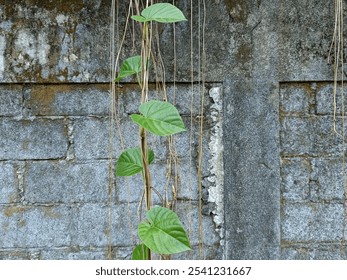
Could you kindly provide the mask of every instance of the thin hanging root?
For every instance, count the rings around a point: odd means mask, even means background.
[[[342,138],[342,163],[343,185],[343,222],[342,227],[341,250],[341,254],[346,254],[344,249],[346,244],[345,235],[347,215],[347,205],[346,201],[347,197],[347,182],[345,152],[345,125],[344,82],[344,36],[343,32],[344,28],[343,19],[343,0],[335,0],[335,21],[333,37],[333,41],[329,53],[329,57],[332,51],[332,47],[334,50],[334,79],[333,102],[333,106],[334,110],[333,115],[333,129],[336,134]],[[337,124],[337,101],[336,97],[337,93],[337,88],[339,77],[340,74],[341,86],[341,117],[342,121],[341,128],[341,133],[338,132],[336,122]],[[339,67],[341,71],[339,73]]]
[[[115,69],[114,50],[115,28],[115,21],[116,21],[115,17],[116,4],[115,0],[112,0],[111,9],[111,19],[110,34],[111,32],[110,41],[110,69],[111,67],[110,75],[110,79],[111,83],[110,84],[112,99],[110,111],[111,118],[110,118],[109,141],[109,152],[108,181],[108,240],[107,259],[112,260],[112,223],[113,219],[112,214],[112,200],[113,178],[114,178],[113,173],[113,144],[114,140],[113,135],[114,121],[113,114],[115,101],[114,100],[115,87],[114,86],[113,78],[115,75]]]
[[[119,43],[117,55],[115,55],[115,31],[117,28],[117,42],[119,42],[119,4],[118,0],[112,0],[111,9],[110,43],[110,101],[111,99],[109,119],[110,117],[109,136],[109,152],[108,156],[109,160],[109,180],[108,203],[108,210],[109,208],[108,217],[109,217],[108,221],[109,225],[107,258],[112,259],[112,193],[114,177],[113,159],[114,143],[114,129],[116,124],[122,152],[125,148],[119,119],[116,108],[117,95],[115,82],[116,76],[116,70],[118,66],[121,51],[126,37],[130,16],[133,9],[133,0],[130,0],[125,26],[121,42]],[[127,208],[128,224],[130,232],[134,231],[131,218],[131,210],[128,202]],[[130,202],[130,188],[128,180],[126,180],[126,184],[128,195],[128,199]],[[131,235],[132,245],[134,248],[135,242],[133,235]]]
[[[191,89],[190,112],[190,124],[189,147],[189,220],[188,235],[192,237],[192,226],[193,222],[192,215],[192,201],[193,185],[192,180],[193,164],[192,160],[193,156],[192,150],[193,152],[193,116],[194,94],[194,55],[193,32],[193,0],[191,0],[190,3],[190,7],[191,11],[190,16],[190,57],[191,63],[190,67],[191,81]],[[189,256],[190,252],[188,252]]]
[[[162,206],[165,207],[165,201],[163,197],[158,191],[159,190],[157,190],[153,187],[150,188],[156,193],[157,197],[158,196],[162,203]]]
[[[199,198],[199,254],[202,259],[205,259],[204,246],[203,232],[202,213],[202,174],[203,144],[203,128],[204,120],[205,86],[206,64],[205,34],[206,18],[206,5],[205,0],[202,0],[203,9],[202,26],[201,25],[201,14],[200,1],[198,9],[199,25],[199,38],[203,38],[201,44],[199,40],[199,81],[201,81],[200,92],[201,101],[200,110],[200,116],[199,139],[199,147],[198,170],[198,176]]]

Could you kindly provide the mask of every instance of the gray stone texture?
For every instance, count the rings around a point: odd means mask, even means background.
[[[107,116],[109,115],[109,85],[105,84],[97,85],[68,85],[35,85],[31,87],[29,92],[25,95],[25,104],[31,115],[38,116],[84,116],[88,115]]]
[[[301,88],[300,86],[294,84],[293,86],[286,87],[282,87],[280,90],[280,97],[281,109],[283,113],[302,114],[309,113],[309,94],[305,88]]]
[[[282,149],[281,153],[285,156],[290,155],[299,155],[321,156],[328,157],[342,154],[342,139],[335,132],[333,128],[334,125],[333,116],[317,116],[313,115],[306,117],[286,117],[281,120],[281,143]],[[336,123],[337,127],[341,127],[341,119],[338,119]]]
[[[343,236],[343,186],[342,139],[334,132],[333,67],[327,62],[334,28],[334,1],[213,0],[204,2],[206,10],[200,1],[186,1],[175,1],[189,21],[172,25],[159,24],[153,52],[158,60],[158,44],[165,71],[168,100],[176,103],[189,132],[175,136],[174,159],[178,160],[178,197],[177,210],[192,239],[193,251],[173,257],[186,259],[201,258],[201,246],[207,259],[346,259],[346,246],[340,243]],[[112,258],[129,260],[132,248],[137,242],[136,226],[139,220],[138,206],[142,185],[139,176],[127,180],[109,177],[108,160],[113,145],[113,164],[124,149],[138,145],[138,127],[130,121],[129,114],[137,112],[140,94],[134,78],[128,78],[116,86],[117,122],[112,130],[109,117],[110,47],[110,14],[111,0],[81,1],[17,0],[0,2],[0,259],[106,259],[108,245],[112,245]],[[206,189],[212,187],[209,142],[214,123],[209,116],[212,101],[207,95],[208,89],[217,84],[223,87],[223,120],[224,202],[225,214],[221,237],[216,233]],[[168,197],[172,196],[165,165],[171,159],[168,141],[149,135],[149,146],[155,150],[156,158],[152,166],[154,185],[161,190],[168,186]],[[203,207],[202,211],[203,245],[199,243],[197,172],[199,133],[199,114],[202,95],[204,99],[205,122],[203,129]],[[118,49],[124,27],[128,1],[117,1],[116,35],[114,45]],[[140,36],[140,30],[135,26],[134,33],[128,31],[120,55],[120,62],[140,49],[131,36]],[[336,131],[342,132],[342,95],[339,84],[336,96]],[[164,92],[156,89],[155,78],[150,86],[150,98],[164,99]],[[158,68],[151,76],[163,79],[165,74]],[[200,88],[202,79],[207,84],[205,93]],[[115,142],[110,145],[110,134]]]
[[[26,167],[25,188],[25,192],[24,196],[26,201],[30,203],[60,203],[103,202],[107,200],[108,194],[108,161],[74,163],[63,161],[40,161],[28,163]]]
[[[22,111],[23,87],[18,85],[0,85],[0,117],[7,116],[20,116]]]
[[[12,164],[0,162],[0,204],[4,204],[9,203],[16,202],[17,198],[17,191],[16,172],[15,168]]]
[[[309,244],[305,246],[300,245],[290,248],[282,248],[282,258],[289,260],[331,260],[346,259],[346,247],[340,245],[332,244],[326,243],[328,244],[312,245]]]
[[[308,204],[310,203],[302,204],[297,203],[293,204],[288,203],[288,204],[283,205],[282,210],[283,211],[282,218],[282,232],[281,236],[283,244],[288,242],[292,243],[315,242],[334,242],[338,243],[342,237],[343,213],[343,208],[341,204],[330,204],[318,203]]]
[[[295,158],[291,159],[282,159],[281,164],[281,191],[283,199],[287,201],[295,201],[295,202],[308,200],[311,194],[310,189],[311,169],[312,171],[311,163],[309,160],[300,158]]]
[[[0,243],[1,248],[27,248],[44,247],[48,245],[52,247],[67,246],[70,244],[71,240],[70,230],[71,216],[71,212],[68,207],[64,206],[38,207],[28,206],[8,205],[10,206],[2,206],[0,213],[0,220],[2,236]]]
[[[68,146],[67,133],[64,120],[62,119],[48,119],[18,120],[6,118],[0,118],[0,160],[15,159],[41,159],[64,158],[66,154]]]
[[[160,195],[159,197],[153,190],[154,202],[158,204],[165,204],[166,198],[171,201],[174,195],[179,199],[194,200],[194,201],[198,200],[198,191],[195,187],[197,184],[197,177],[195,172],[191,175],[189,163],[186,159],[183,163],[181,159],[177,166],[177,179],[175,176],[174,170],[170,171],[166,165],[162,163],[154,163],[150,166],[152,174],[152,185]],[[116,177],[116,188],[118,196],[118,200],[121,202],[140,202],[143,192],[143,184],[140,172],[139,174],[129,177]],[[174,185],[175,179],[178,183],[178,189],[173,190],[172,186]]]
[[[46,260],[96,260],[105,259],[107,250],[106,248],[96,248],[98,249],[88,248],[73,247],[69,248],[59,248],[51,250],[42,250],[40,254],[40,258]]]
[[[302,83],[282,84],[280,92],[284,92],[292,97],[280,99],[281,143],[281,259],[345,259],[345,245],[340,243],[346,235],[343,204],[344,182],[344,173],[346,168],[342,155],[342,138],[334,130],[333,83],[324,82],[310,83]],[[341,96],[338,92],[336,100],[337,104],[336,115],[336,130],[340,132],[342,124],[341,115]],[[287,103],[288,99],[292,99],[292,108]],[[295,87],[301,90],[295,92]]]

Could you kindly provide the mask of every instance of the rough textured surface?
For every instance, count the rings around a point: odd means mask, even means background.
[[[5,118],[1,118],[0,123],[0,160],[20,159],[52,159],[63,158],[66,156],[68,145],[67,133],[65,123],[63,119],[34,119],[18,120]]]
[[[109,105],[109,85],[94,84],[84,85],[77,84],[61,85],[50,84],[44,85],[30,84],[23,86],[2,86],[2,97],[9,105],[17,103],[19,108],[11,115],[5,106],[2,107],[0,147],[1,151],[0,171],[0,224],[3,237],[0,244],[0,257],[6,259],[106,259],[109,243],[113,248],[113,258],[130,258],[131,247],[137,242],[138,204],[142,195],[142,183],[139,175],[128,179],[115,177],[109,194],[109,153],[110,119],[108,115]],[[185,225],[189,229],[194,250],[198,250],[198,210],[197,169],[196,164],[199,122],[193,120],[199,109],[195,109],[191,125],[190,123],[189,98],[185,96],[186,102],[180,107],[188,132],[175,137],[175,146],[170,146],[170,151],[174,153],[177,163],[171,163],[173,170],[167,167],[169,148],[168,140],[149,135],[149,145],[155,152],[156,158],[151,167],[153,174],[153,186],[162,194],[162,198],[154,194],[156,204],[161,204],[163,198],[173,199],[172,186],[176,180],[178,188],[174,194],[182,203],[177,207]],[[122,110],[117,111],[121,126],[121,132],[116,127],[111,131],[114,135],[114,163],[124,148],[137,146],[138,127],[130,121],[129,114],[137,111],[134,106],[139,101],[134,98],[140,93],[132,86],[124,85],[117,106],[122,106]],[[209,258],[221,258],[220,238],[215,229],[212,214],[206,210],[203,219],[206,253]],[[203,165],[203,177],[213,176],[208,166]],[[200,253],[192,252],[188,254],[181,254],[182,258],[198,257]],[[209,128],[205,124],[203,138],[209,142]],[[190,86],[179,85],[183,93],[190,94]],[[192,163],[188,152],[190,137],[192,142]],[[221,92],[220,84],[214,86]],[[206,108],[214,104],[207,102]],[[128,231],[133,232],[130,239]],[[213,123],[209,115],[207,120]],[[191,201],[191,205],[182,201]],[[172,84],[167,87],[172,91]]]
[[[342,238],[343,213],[342,202],[342,141],[333,131],[333,118],[332,67],[327,61],[333,29],[334,4],[323,1],[270,1],[223,1],[231,8],[229,28],[234,44],[229,49],[231,53],[230,70],[225,76],[224,119],[224,140],[225,186],[226,222],[226,258],[245,259],[278,259],[305,258],[309,259],[344,258],[344,247],[339,244]],[[341,94],[337,92],[337,114],[341,116]],[[337,129],[341,134],[341,118],[337,117]]]
[[[346,259],[345,247],[341,242],[346,235],[344,224],[343,196],[344,190],[343,173],[345,169],[342,158],[342,138],[334,132],[333,84],[326,82],[308,82],[306,83],[282,83],[280,88],[281,156],[281,217],[282,221],[281,228],[281,238],[282,258],[295,259]],[[336,130],[342,132],[341,109],[341,90],[339,86],[337,90]],[[292,100],[290,107],[288,100]]]
[[[175,25],[157,25],[158,43],[165,68],[168,100],[176,103],[189,132],[176,136],[174,145],[165,140],[150,136],[150,145],[155,151],[156,159],[152,166],[155,189],[166,191],[165,197],[179,197],[178,211],[191,236],[194,250],[173,258],[200,258],[197,231],[199,193],[197,187],[197,171],[200,104],[204,96],[205,122],[203,126],[202,213],[205,258],[213,259],[345,259],[347,250],[340,240],[347,234],[343,230],[343,186],[342,139],[333,131],[334,119],[333,68],[327,61],[333,32],[334,1],[218,0],[205,1],[206,11],[200,1],[187,1],[175,1],[189,20]],[[118,118],[122,133],[110,127],[109,109],[110,53],[110,0],[82,0],[60,1],[17,0],[0,2],[0,234],[0,259],[105,259],[111,243],[113,259],[130,259],[131,248],[137,241],[135,225],[139,218],[137,208],[142,196],[139,177],[128,179],[112,178],[112,190],[109,194],[109,138],[113,135],[113,159],[117,159],[123,148],[137,146],[138,129],[129,119],[129,114],[137,112],[139,92],[134,79],[130,78],[116,88]],[[117,1],[118,16],[115,44],[118,48],[123,29],[128,1]],[[120,53],[120,60],[137,53],[139,46],[133,45],[132,32],[127,32],[124,45]],[[336,130],[341,133],[342,117],[341,92],[338,88],[336,95]],[[153,82],[150,86],[150,98],[165,96]],[[179,188],[173,193],[171,189],[174,179]],[[206,82],[206,90],[197,82],[202,79]],[[161,203],[162,199],[156,196],[155,203]],[[135,26],[135,35],[141,34]]]

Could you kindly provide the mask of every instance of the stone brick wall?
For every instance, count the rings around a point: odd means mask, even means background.
[[[332,91],[333,69],[327,60],[334,28],[334,1],[220,0],[205,1],[205,9],[201,1],[191,1],[175,1],[189,21],[175,25],[159,25],[158,30],[160,48],[165,67],[169,98],[173,101],[174,83],[177,105],[189,132],[176,137],[176,153],[179,160],[179,199],[178,212],[191,235],[194,251],[176,258],[198,258],[198,217],[202,212],[205,257],[211,259],[346,259],[346,248],[340,244],[343,237],[343,211],[342,140],[332,131],[333,123]],[[111,243],[115,259],[129,258],[131,248],[136,240],[137,209],[142,190],[131,186],[141,184],[139,177],[109,179],[109,138],[113,134],[114,160],[119,156],[124,142],[126,147],[137,146],[137,128],[129,119],[129,114],[136,112],[138,91],[130,78],[118,88],[117,110],[123,134],[120,139],[117,129],[110,130],[109,106],[110,56],[110,14],[111,0],[40,1],[36,0],[0,0],[0,232],[0,259],[104,259]],[[205,106],[202,210],[198,211],[197,169],[198,119],[201,77],[206,83]],[[168,143],[163,139],[149,138],[156,153],[154,181],[158,189],[165,189],[167,178]],[[123,30],[128,1],[117,1],[116,35],[114,44],[118,47]],[[133,53],[132,32],[128,32],[120,56],[122,60]],[[337,128],[341,130],[341,97],[337,94]],[[192,112],[190,108],[192,91],[195,95]],[[200,71],[202,66],[206,66],[204,76]],[[191,91],[191,78],[195,88]],[[192,158],[188,156],[191,148]]]
[[[281,243],[283,258],[304,259],[310,258],[319,259],[337,259],[344,258],[346,248],[340,244],[343,234],[346,235],[347,231],[343,232],[343,225],[344,221],[343,214],[343,174],[345,170],[342,158],[342,137],[334,132],[333,101],[333,84],[329,82],[306,82],[302,83],[282,83],[280,87],[281,159]],[[336,130],[342,134],[341,111],[341,87],[338,87],[337,92]]]
[[[37,259],[105,259],[110,241],[113,248],[113,257],[118,259],[129,258],[132,246],[137,242],[138,205],[142,195],[140,175],[128,179],[116,178],[110,195],[108,191],[109,185],[109,136],[110,130],[109,111],[109,84],[85,84],[85,85],[73,84],[48,84],[0,85],[1,102],[0,119],[0,209],[1,238],[0,245],[0,258]],[[181,255],[180,258],[199,258],[197,247],[198,243],[198,197],[195,159],[192,175],[188,176],[190,168],[189,143],[190,132],[176,136],[179,184],[178,199],[178,211],[191,237],[193,252]],[[137,146],[138,127],[130,121],[129,114],[136,112],[139,102],[138,98],[139,92],[133,85],[124,85],[120,92],[119,105],[121,109],[118,113],[122,130],[122,137],[126,148]],[[171,188],[172,178],[167,184],[167,156],[166,141],[157,137],[150,137],[150,146],[155,150],[156,158],[152,166],[153,184],[159,192],[165,194],[165,184]],[[215,226],[209,211],[203,219],[206,258],[220,258],[219,236],[215,231]],[[178,106],[186,125],[190,129],[189,86],[177,85],[177,98],[185,102]],[[198,141],[198,122],[194,121],[192,137],[193,145],[193,154],[197,152],[196,145]],[[119,137],[115,137],[114,159],[118,157],[122,150]],[[210,176],[209,167],[205,165],[204,178]],[[207,146],[209,141],[207,126],[204,135]],[[192,112],[195,118],[200,107],[195,106]],[[168,87],[168,94],[174,89],[172,85]],[[155,203],[160,204],[160,199],[155,196]],[[113,131],[114,136],[118,135],[118,131]],[[170,200],[171,190],[168,194]]]

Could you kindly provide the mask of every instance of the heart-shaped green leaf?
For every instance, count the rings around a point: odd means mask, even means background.
[[[158,3],[150,6],[146,8],[141,12],[141,16],[132,16],[131,18],[140,22],[157,21],[157,22],[166,23],[172,23],[176,22],[185,21],[187,20],[181,11],[175,6],[169,3]]]
[[[141,56],[132,56],[134,57],[130,57],[125,60],[122,65],[118,76],[116,79],[116,81],[118,81],[124,78],[132,75],[137,74],[141,72]]]
[[[183,122],[176,108],[171,103],[153,100],[148,102],[147,102],[140,105],[139,110],[142,115],[135,114],[131,115],[132,120],[152,133],[159,136],[166,136],[185,131],[185,127]]]
[[[176,213],[166,208],[162,207],[154,207],[146,213],[147,221],[139,224],[138,229],[138,233],[140,238],[145,245],[151,250],[155,253],[162,254],[172,254],[181,252],[186,251],[191,249],[190,243],[186,233]]]
[[[148,260],[149,252],[149,251],[148,247],[143,244],[138,244],[134,249],[132,255],[132,260]]]
[[[131,176],[142,171],[143,169],[142,158],[141,149],[139,148],[131,148],[126,150],[122,153],[117,161],[116,166],[116,176]],[[152,163],[154,159],[154,153],[151,149],[148,152],[148,163]]]

